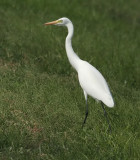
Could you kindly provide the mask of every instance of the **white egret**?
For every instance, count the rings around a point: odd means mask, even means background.
[[[104,111],[104,114],[107,119],[107,114],[106,112],[103,104],[104,104],[109,107],[114,107],[114,103],[113,98],[110,91],[106,81],[102,75],[97,69],[87,62],[83,60],[81,60],[73,50],[71,42],[73,36],[74,30],[73,24],[72,23],[69,19],[64,17],[52,22],[45,23],[45,25],[49,25],[66,26],[68,30],[68,34],[65,41],[65,46],[68,59],[70,63],[77,72],[78,74],[79,82],[83,90],[86,102],[86,109],[85,116],[83,124],[84,125],[86,121],[88,114],[88,108],[87,97],[88,95],[99,101],[101,101],[101,105]],[[108,124],[110,129],[111,129],[108,118],[107,121]]]

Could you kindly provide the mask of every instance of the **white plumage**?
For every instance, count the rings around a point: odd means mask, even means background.
[[[80,59],[73,50],[71,43],[71,38],[72,40],[74,30],[72,22],[67,18],[61,18],[57,20],[52,22],[45,23],[45,25],[51,25],[66,26],[68,30],[68,34],[66,38],[65,45],[67,56],[71,65],[75,68],[78,74],[79,82],[84,92],[85,97],[86,101],[86,113],[84,121],[83,125],[84,124],[85,124],[88,114],[88,108],[87,99],[87,95],[89,95],[95,99],[99,100],[107,106],[109,107],[113,107],[114,106],[114,102],[108,86],[106,81],[102,75],[97,69],[87,62]],[[107,118],[106,112],[104,108],[103,104],[102,105],[103,109],[106,117]],[[107,120],[107,121],[110,127],[109,121]]]
[[[114,105],[113,99],[107,84],[104,78],[100,72],[94,67],[87,62],[85,61],[81,61],[79,64],[78,75],[79,81],[82,88],[87,94],[96,99],[101,101],[106,105],[109,107],[113,107]]]

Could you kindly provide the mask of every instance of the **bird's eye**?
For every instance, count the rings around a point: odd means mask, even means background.
[[[62,23],[63,23],[63,20],[60,20],[57,22]]]

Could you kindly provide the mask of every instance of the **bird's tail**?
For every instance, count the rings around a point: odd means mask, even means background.
[[[105,94],[103,99],[102,102],[106,105],[111,108],[114,107],[114,101],[111,95]]]

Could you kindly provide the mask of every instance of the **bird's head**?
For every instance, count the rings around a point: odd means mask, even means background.
[[[53,25],[62,26],[66,26],[70,23],[72,22],[67,18],[63,17],[65,18],[61,18],[57,20],[50,22],[45,23],[44,25]]]

